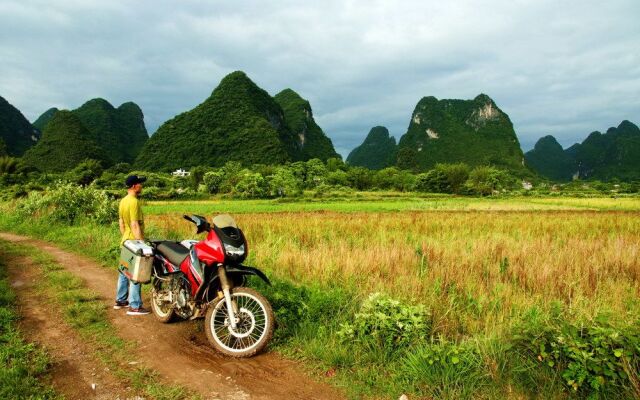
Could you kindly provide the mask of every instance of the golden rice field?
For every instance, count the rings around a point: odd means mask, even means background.
[[[499,333],[508,328],[513,318],[532,306],[549,307],[560,301],[575,315],[590,318],[603,311],[615,313],[640,312],[640,213],[633,211],[593,211],[588,201],[577,199],[568,204],[549,199],[547,205],[552,207],[565,206],[570,210],[467,210],[343,213],[330,211],[310,212],[269,212],[234,214],[248,238],[251,251],[250,263],[268,270],[270,274],[297,282],[354,288],[363,295],[381,290],[393,296],[425,304],[433,314],[437,333],[458,336]],[[148,223],[155,234],[179,238],[193,235],[192,226],[171,210],[147,216]],[[595,200],[596,208],[609,206],[610,199]]]

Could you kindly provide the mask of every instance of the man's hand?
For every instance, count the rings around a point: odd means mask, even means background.
[[[141,227],[139,221],[133,220],[135,221],[131,221],[131,229],[135,239],[138,240],[144,240],[144,239]]]

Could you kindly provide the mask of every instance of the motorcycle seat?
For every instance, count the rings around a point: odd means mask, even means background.
[[[168,241],[163,241],[158,244],[156,248],[162,255],[174,265],[179,266],[189,254],[190,250],[186,248],[182,245],[176,242]]]

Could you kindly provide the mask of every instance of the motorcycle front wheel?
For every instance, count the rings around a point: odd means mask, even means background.
[[[231,295],[233,306],[236,310],[236,329],[231,327],[228,310],[224,298],[219,298],[210,303],[205,317],[205,329],[208,340],[215,349],[226,355],[234,357],[250,357],[262,351],[270,340],[273,334],[274,324],[274,315],[270,304],[262,295],[252,289],[244,287],[233,288]]]

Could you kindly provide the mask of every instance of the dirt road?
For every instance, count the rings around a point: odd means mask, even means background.
[[[49,243],[9,233],[0,233],[0,238],[11,242],[34,245],[50,254],[58,263],[83,280],[86,286],[102,296],[110,321],[117,331],[117,335],[126,340],[137,343],[137,350],[132,356],[132,360],[155,370],[168,382],[179,384],[199,393],[206,399],[339,399],[344,398],[338,391],[325,384],[315,382],[300,372],[300,365],[269,352],[249,359],[231,359],[218,354],[208,346],[203,332],[199,332],[195,322],[182,322],[170,324],[161,324],[152,316],[126,316],[123,310],[112,310],[117,274],[114,270],[107,269],[86,258],[65,251]],[[65,336],[70,334],[62,324],[32,323],[29,329],[46,331],[49,336]],[[24,259],[25,272],[18,274],[14,271],[11,276],[21,299],[32,296],[20,296],[20,287],[31,281],[29,274],[29,260]],[[68,361],[70,369],[75,368],[79,371],[90,371],[91,366],[73,356],[73,349],[62,348],[61,351],[69,353]],[[26,304],[23,308],[26,320],[40,321],[48,319],[46,315],[33,315],[43,311],[34,304]],[[112,379],[104,375],[105,388],[111,386],[114,394],[119,393],[124,394],[126,388],[116,388]],[[82,353],[81,349],[75,352]]]

